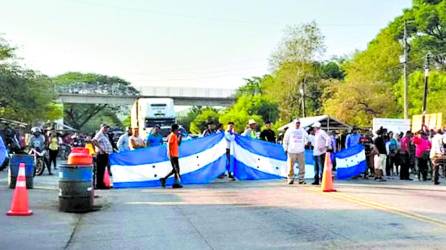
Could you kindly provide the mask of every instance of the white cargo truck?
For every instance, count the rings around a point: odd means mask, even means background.
[[[163,128],[171,126],[176,120],[176,116],[174,107],[174,103],[173,99],[169,98],[138,98],[133,105],[131,112],[131,124],[132,128],[139,127],[139,132],[141,137],[145,138],[148,133],[150,133],[151,129],[156,125],[158,125]]]

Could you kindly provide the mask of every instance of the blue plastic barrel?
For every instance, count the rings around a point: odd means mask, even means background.
[[[33,188],[34,163],[34,158],[32,155],[22,154],[14,154],[11,158],[9,164],[8,179],[10,188],[15,188],[17,176],[18,176],[19,168],[20,163],[25,163],[25,167],[26,185],[28,189]]]
[[[66,164],[60,166],[59,171],[59,207],[60,211],[69,212],[86,212],[92,210],[93,206],[94,193],[93,186],[93,167],[90,165],[70,165]]]

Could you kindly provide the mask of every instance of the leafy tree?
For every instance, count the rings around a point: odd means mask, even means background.
[[[219,114],[217,110],[211,107],[207,107],[200,110],[198,115],[195,118],[190,124],[190,132],[194,134],[201,134],[203,130],[205,130],[208,122],[218,123],[219,118]]]
[[[435,113],[440,112],[446,115],[446,106],[444,105],[444,101],[446,98],[446,72],[442,71],[432,71],[429,76],[428,96],[427,103],[427,111],[430,113]],[[409,75],[409,87],[408,85],[410,99],[409,106],[409,114],[410,116],[422,113],[422,108],[424,89],[424,72],[420,71],[416,71]],[[402,105],[403,101],[403,97],[402,82],[398,83],[400,84],[395,85],[396,94],[397,98],[399,104]]]
[[[191,124],[202,111],[203,108],[200,106],[193,106],[186,115],[179,116],[177,119],[178,124],[182,125],[187,131],[190,131],[190,126]]]
[[[59,92],[77,93],[81,92],[114,95],[112,94],[127,95],[137,95],[138,91],[128,82],[117,77],[112,77],[96,74],[84,74],[77,72],[70,72],[53,78]],[[108,117],[118,125],[122,126],[121,122],[117,118],[116,113],[121,111],[121,107],[116,105],[102,104],[65,104],[64,111],[64,120],[74,128],[82,130],[85,125],[93,118],[97,116],[102,117],[100,116]],[[93,126],[99,126],[99,122]],[[126,107],[124,111],[129,111]]]
[[[54,102],[55,97],[51,80],[46,76],[40,74],[32,70],[24,69],[18,66],[12,61],[14,58],[14,49],[9,46],[6,42],[0,39],[0,116],[30,123],[40,121],[55,120],[62,116],[61,107]]]

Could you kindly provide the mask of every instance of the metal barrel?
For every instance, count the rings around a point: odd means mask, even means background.
[[[94,194],[92,173],[93,167],[92,165],[70,165],[66,164],[60,166],[59,175],[59,207],[60,211],[67,212],[87,212],[92,210],[93,206]]]

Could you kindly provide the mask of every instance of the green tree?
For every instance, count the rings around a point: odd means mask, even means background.
[[[206,107],[206,108],[201,109],[199,113],[191,123],[190,126],[190,132],[194,134],[201,134],[204,129],[205,131],[207,124],[207,123],[212,122],[216,124],[219,120],[219,115],[218,111],[214,108],[210,107]]]
[[[446,98],[446,72],[436,70],[438,71],[432,71],[429,76],[429,80],[427,106],[427,111],[430,113],[435,113],[440,112],[446,115],[446,106],[444,105],[444,101]],[[422,113],[422,108],[424,89],[424,72],[420,71],[416,71],[409,75],[409,87],[408,85],[410,99],[409,100],[409,114],[410,116]],[[402,82],[396,84],[395,87],[397,99],[399,104],[402,105],[403,97]]]
[[[62,114],[60,106],[54,102],[55,96],[53,89],[53,85],[50,79],[46,76],[29,69],[24,69],[15,64],[14,60],[14,49],[9,46],[6,42],[0,39],[0,116],[3,117],[31,123],[39,121],[43,121],[54,120],[60,118]]]
[[[128,82],[117,77],[112,77],[96,74],[84,74],[77,72],[70,72],[65,74],[57,76],[53,80],[57,87],[58,91],[73,93],[83,92],[105,94],[114,95],[112,94],[127,95],[137,95],[138,91]],[[108,117],[109,121],[114,121],[114,125],[122,126],[122,124],[117,117],[116,113],[121,112],[128,111],[128,109],[116,105],[102,104],[65,104],[64,111],[64,120],[73,127],[77,129],[83,130],[85,125],[92,119],[96,117]],[[100,119],[94,119],[95,123],[88,125],[98,127],[100,123]]]

